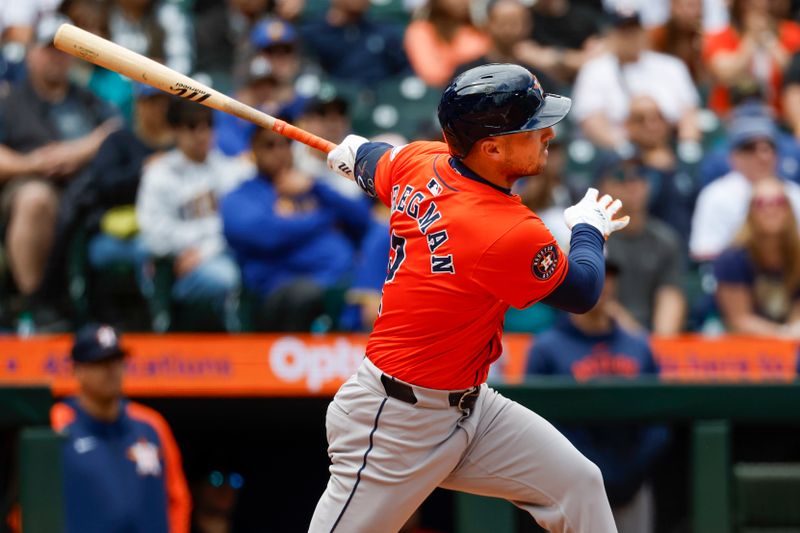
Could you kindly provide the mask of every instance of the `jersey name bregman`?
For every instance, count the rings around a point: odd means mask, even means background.
[[[442,220],[442,214],[438,209],[436,202],[431,200],[423,214],[421,206],[422,202],[430,199],[427,195],[407,184],[400,195],[400,185],[395,185],[392,189],[392,211],[403,213],[416,221],[421,234],[426,236],[427,243],[430,254],[430,260],[431,272],[435,274],[455,274],[455,268],[452,254],[435,253],[449,238],[446,229],[431,228],[436,222]]]

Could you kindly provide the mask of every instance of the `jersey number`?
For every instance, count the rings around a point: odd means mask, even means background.
[[[405,250],[406,239],[397,235],[392,232],[391,241],[391,248],[394,252],[394,257],[390,259],[387,273],[386,282],[392,282],[397,271],[405,259],[406,255]]]

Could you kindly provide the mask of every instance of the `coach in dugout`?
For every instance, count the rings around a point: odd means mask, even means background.
[[[53,428],[66,436],[63,452],[63,465],[66,533],[189,533],[191,502],[178,447],[165,420],[153,410],[125,399],[121,394],[125,352],[120,346],[118,332],[110,326],[91,324],[77,332],[71,354],[75,377],[78,383],[78,395],[52,406],[51,417]]]

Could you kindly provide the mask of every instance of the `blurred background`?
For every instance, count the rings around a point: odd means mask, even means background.
[[[336,143],[350,132],[396,145],[418,140],[442,140],[435,112],[442,90],[456,74],[483,63],[514,62],[530,68],[546,91],[572,97],[572,111],[556,128],[546,171],[514,185],[520,200],[543,220],[566,251],[570,238],[561,213],[592,186],[621,199],[632,224],[607,242],[607,287],[594,311],[571,317],[540,305],[506,313],[506,351],[491,375],[492,383],[551,420],[602,469],[621,532],[799,531],[800,395],[795,390],[800,312],[800,2],[792,0],[0,0],[0,382],[9,390],[0,448],[0,531],[49,531],[25,507],[24,426],[85,427],[56,442],[82,456],[80,438],[99,438],[80,411],[93,396],[126,407],[129,396],[164,417],[141,431],[172,431],[185,484],[181,511],[169,510],[171,532],[303,532],[328,478],[323,415],[331,394],[355,369],[378,309],[389,253],[388,210],[327,169],[324,155],[233,117],[174,97],[61,53],[51,45],[57,26],[69,21]],[[435,491],[404,531],[452,533],[475,531],[536,531],[512,508]],[[98,352],[74,352],[87,325],[96,350],[121,343],[126,355],[117,372]],[[20,385],[47,381],[46,403],[14,416]],[[66,488],[57,501],[65,524],[76,518]],[[155,531],[102,522],[97,514],[98,532]],[[64,451],[62,483],[68,488],[73,457]],[[125,492],[126,482],[109,475],[102,486]],[[53,408],[49,404],[75,396],[78,407]]]

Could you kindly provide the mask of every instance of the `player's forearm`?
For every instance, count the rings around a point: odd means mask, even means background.
[[[572,313],[585,313],[595,306],[602,290],[605,274],[605,261],[603,251],[605,240],[600,231],[588,224],[578,224],[573,228],[568,259],[568,269],[563,281],[543,302],[548,305]]]

